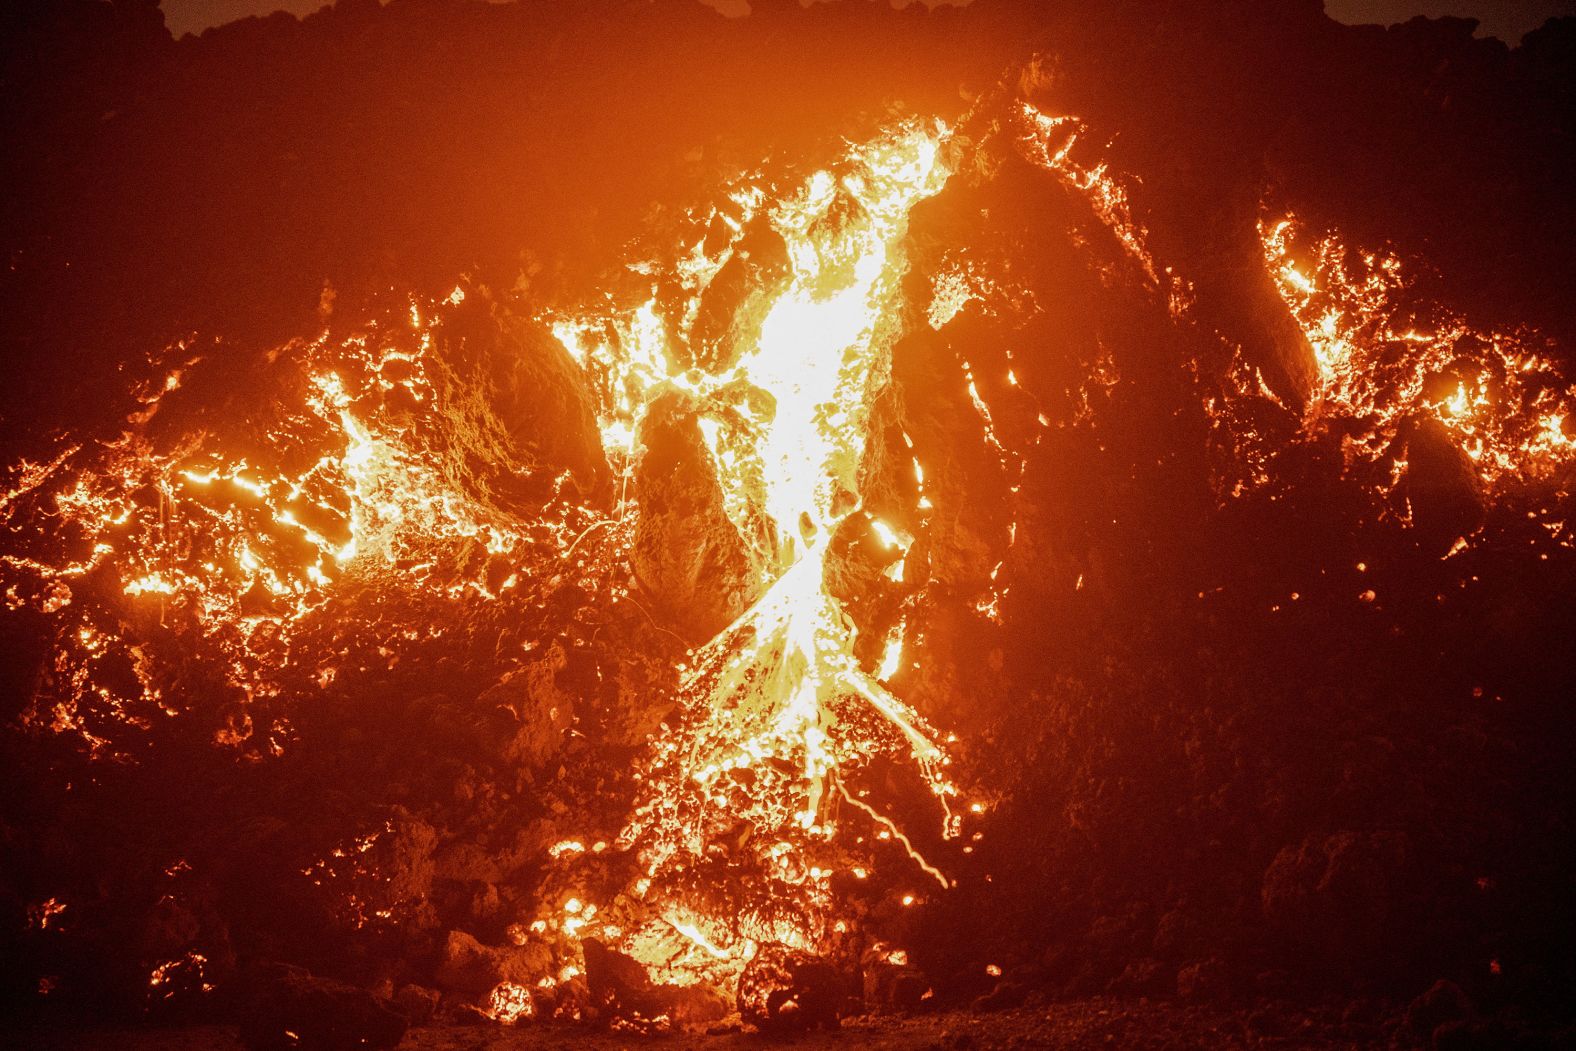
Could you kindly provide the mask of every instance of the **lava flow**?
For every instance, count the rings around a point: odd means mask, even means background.
[[[9,398],[0,399],[0,877],[0,1031],[17,1015],[42,1047],[91,1025],[230,1025],[252,1051],[398,1048],[410,1029],[481,1024],[544,1030],[474,1038],[507,1043],[847,1028],[856,1043],[981,1046],[1322,1043],[1365,1048],[1556,1044],[1576,1023],[1570,741],[1576,738],[1576,394],[1572,161],[1576,18],[1500,43],[1461,18],[1350,26],[1305,3],[987,0],[965,4],[348,0],[176,37],[159,20],[190,0],[40,0],[0,22],[20,43],[0,58],[0,125],[17,144],[0,210]]]
[[[888,131],[776,200],[751,187],[729,195],[740,214],[715,224],[733,235],[681,255],[683,296],[676,302],[652,301],[615,326],[620,342],[587,346],[586,337],[606,327],[584,320],[557,325],[578,360],[610,369],[613,390],[639,390],[638,398],[605,405],[603,429],[615,457],[627,435],[639,433],[644,408],[673,391],[694,408],[738,543],[749,552],[759,594],[745,611],[693,655],[680,688],[679,712],[643,772],[642,800],[619,841],[641,861],[632,926],[620,941],[658,977],[679,984],[734,980],[762,942],[815,953],[828,949],[837,917],[831,883],[852,854],[836,837],[845,827],[904,843],[914,864],[944,888],[948,880],[858,788],[858,772],[876,754],[908,755],[945,809],[956,791],[945,775],[947,759],[932,730],[853,656],[856,628],[829,590],[827,565],[838,530],[862,520],[859,477],[872,397],[887,380],[890,348],[903,326],[901,243],[910,207],[943,188],[945,128],[910,124]],[[764,221],[786,247],[789,266],[779,285],[745,301],[732,325],[752,334],[712,367],[687,368],[657,317],[680,318],[678,340],[699,346],[693,327],[698,299],[734,254],[745,227]],[[891,531],[875,520],[861,528]]]
[[[0,503],[0,520],[13,539],[0,564],[9,608],[34,608],[55,618],[58,647],[25,720],[77,737],[93,750],[129,758],[154,720],[192,709],[205,720],[223,711],[212,732],[217,744],[280,755],[291,733],[287,717],[254,718],[291,684],[328,688],[351,654],[393,667],[398,650],[436,632],[401,610],[387,614],[395,625],[386,632],[365,612],[355,625],[334,624],[334,606],[371,584],[393,598],[452,610],[535,589],[540,577],[529,568],[564,551],[595,515],[555,496],[563,478],[543,482],[551,510],[527,520],[455,479],[467,473],[455,453],[491,436],[468,434],[463,409],[440,389],[453,373],[434,373],[433,326],[465,301],[458,286],[444,301],[418,305],[336,338],[328,332],[273,349],[246,382],[274,398],[213,426],[192,425],[186,414],[211,412],[213,373],[223,374],[226,347],[177,344],[158,361],[114,437],[87,442],[70,440],[46,463],[21,463]],[[221,678],[172,690],[169,670],[187,646]],[[326,631],[341,635],[338,645],[306,644],[301,637]],[[225,695],[223,708],[190,690]],[[194,373],[202,389],[182,401]]]
[[[273,352],[268,382],[295,397],[262,423],[269,446],[238,453],[217,436],[149,427],[204,356],[180,345],[117,439],[94,451],[71,444],[49,463],[22,466],[2,510],[19,543],[5,559],[10,600],[61,619],[54,671],[28,718],[79,738],[94,752],[134,756],[126,737],[190,703],[167,693],[166,647],[190,637],[221,666],[234,700],[213,740],[232,747],[284,753],[292,729],[284,716],[255,728],[253,715],[289,686],[328,689],[348,658],[394,666],[427,635],[402,608],[386,614],[394,636],[332,623],[347,586],[362,580],[408,602],[499,618],[530,612],[548,561],[572,561],[576,580],[614,600],[628,591],[611,581],[641,510],[629,491],[641,465],[648,411],[680,401],[696,420],[733,537],[749,567],[749,607],[690,656],[671,722],[640,769],[640,796],[616,846],[638,858],[639,877],[611,903],[582,891],[553,923],[569,970],[577,971],[582,928],[630,952],[663,983],[731,985],[762,944],[825,953],[842,931],[832,881],[866,870],[874,841],[900,844],[923,879],[949,884],[858,781],[875,756],[908,757],[940,804],[943,835],[957,834],[946,755],[926,722],[881,684],[903,649],[900,631],[888,639],[881,673],[854,657],[856,627],[829,590],[828,567],[839,531],[865,529],[885,545],[899,545],[898,533],[862,512],[859,486],[871,401],[887,382],[891,347],[905,325],[903,242],[909,210],[946,184],[945,126],[915,122],[893,127],[786,191],[741,185],[706,220],[730,236],[703,240],[675,255],[671,288],[623,316],[557,318],[552,326],[597,397],[603,448],[621,478],[615,519],[572,503],[553,479],[545,511],[526,521],[451,480],[457,410],[435,359],[434,336],[466,300],[463,287],[430,307],[412,302],[405,322],[290,344]],[[728,328],[745,333],[722,359],[696,365],[698,304],[749,228],[781,240],[788,263],[776,281],[744,298]],[[517,984],[504,984],[497,1016],[519,1017]],[[124,626],[152,616],[160,626],[142,643]],[[45,528],[38,507],[51,505],[63,528]],[[116,672],[125,659],[137,673],[129,691]],[[305,870],[320,881],[335,869],[328,861]],[[380,919],[353,903],[357,926]],[[377,832],[347,855],[364,854]]]

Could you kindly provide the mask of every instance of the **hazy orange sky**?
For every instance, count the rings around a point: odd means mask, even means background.
[[[1497,36],[1515,44],[1523,33],[1555,15],[1576,15],[1576,0],[1326,0],[1326,9],[1333,18],[1350,23],[1403,21],[1416,14],[1476,17],[1482,22],[1481,33]],[[324,6],[325,0],[161,0],[167,24],[176,37],[252,15],[261,15],[282,9],[301,16]],[[744,0],[715,0],[713,5],[723,9],[738,7]]]

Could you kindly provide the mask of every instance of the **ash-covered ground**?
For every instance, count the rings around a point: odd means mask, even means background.
[[[839,532],[828,580],[870,667],[900,622],[906,662],[882,680],[950,742],[951,775],[978,809],[944,840],[910,771],[879,757],[860,775],[954,885],[943,892],[890,841],[874,847],[868,879],[832,884],[849,936],[801,986],[848,1039],[883,1046],[1567,1046],[1573,1019],[1572,442],[1576,20],[1555,20],[1511,48],[1456,20],[1341,27],[1312,3],[977,3],[965,9],[764,3],[738,21],[689,3],[544,5],[346,0],[308,19],[257,18],[172,42],[154,5],[76,1],[36,4],[4,15],[4,465],[0,993],[11,1024],[41,1046],[219,1046],[296,1032],[302,1046],[494,1047],[696,1042],[706,1030],[645,1034],[692,1010],[581,952],[560,906],[568,893],[619,892],[635,867],[617,848],[652,744],[681,724],[679,664],[750,602],[749,561],[685,403],[648,415],[627,475],[599,434],[597,394],[552,321],[631,310],[664,273],[627,265],[673,253],[730,184],[794,185],[898,121],[948,121],[950,179],[906,214],[899,321],[859,467],[864,511],[910,538],[897,582],[875,538]],[[738,320],[792,265],[771,231],[755,229],[685,323],[698,366],[751,337]],[[748,892],[747,829],[704,855]]]

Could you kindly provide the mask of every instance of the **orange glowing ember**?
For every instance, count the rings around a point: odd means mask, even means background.
[[[511,982],[501,982],[490,992],[484,1014],[495,1021],[508,1025],[532,1018],[535,1012],[529,989]]]

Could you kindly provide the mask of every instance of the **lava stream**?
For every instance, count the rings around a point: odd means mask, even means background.
[[[648,966],[662,959],[669,980],[717,979],[742,967],[760,941],[817,949],[827,938],[838,806],[846,799],[892,835],[897,827],[849,790],[848,776],[876,753],[907,754],[943,805],[956,791],[943,774],[947,758],[918,714],[879,685],[853,656],[855,628],[826,585],[830,540],[841,523],[860,509],[858,478],[873,395],[887,382],[891,347],[900,329],[902,241],[911,207],[942,189],[949,172],[941,154],[946,131],[910,123],[851,150],[839,174],[821,171],[767,213],[787,249],[791,276],[760,312],[758,335],[731,366],[708,375],[681,369],[655,317],[655,300],[619,325],[618,345],[580,346],[579,337],[599,327],[590,321],[558,326],[573,354],[587,365],[608,364],[618,375],[598,389],[641,392],[645,400],[613,399],[604,404],[603,430],[614,457],[638,429],[640,412],[662,390],[677,386],[693,395],[730,521],[756,557],[764,592],[739,618],[698,651],[680,689],[679,730],[659,743],[644,775],[645,795],[620,840],[637,852],[645,876],[636,887],[653,915],[624,945]],[[698,870],[721,865],[708,848],[731,836],[752,874],[748,901],[697,901],[727,879],[697,880]],[[731,249],[708,260],[699,246],[689,254],[697,298]],[[675,933],[689,942],[685,966],[671,962]],[[746,209],[760,205],[763,193],[743,190],[731,199]],[[932,877],[947,882],[898,832],[897,837]]]

